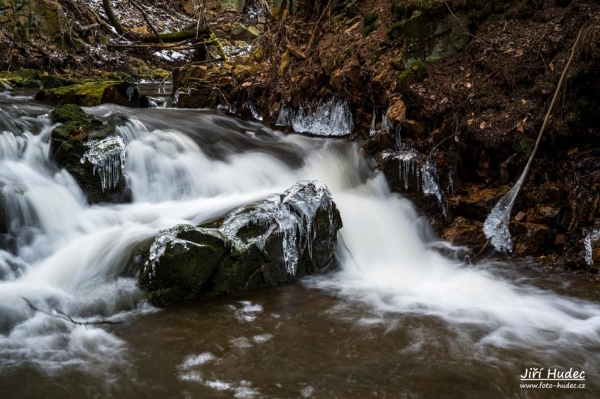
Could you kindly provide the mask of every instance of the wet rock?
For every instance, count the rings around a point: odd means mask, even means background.
[[[413,120],[405,120],[400,123],[402,135],[406,137],[418,140],[424,138],[428,130],[427,126],[421,122]]]
[[[539,254],[544,251],[546,242],[551,238],[550,244],[555,240],[549,236],[551,232],[548,226],[534,223],[514,223],[509,226],[513,237],[514,247],[514,256],[521,256]]]
[[[226,251],[230,248],[231,244],[227,237],[215,229],[205,229],[188,225],[178,225],[171,229],[160,232],[156,237],[150,249],[149,256],[140,273],[139,278],[140,287],[150,293],[148,298],[155,304],[160,305],[179,300],[188,299],[199,296]]]
[[[232,26],[231,31],[231,38],[234,40],[248,41],[252,41],[257,38],[260,34],[259,30],[253,26],[248,27],[240,23],[237,23]]]
[[[176,300],[195,298],[204,295],[216,295],[290,283],[306,275],[328,272],[337,266],[335,255],[338,231],[342,225],[339,213],[326,186],[316,181],[301,181],[283,193],[270,196],[263,201],[236,209],[220,221],[199,227],[189,226],[180,226],[160,232],[156,237],[148,253],[140,274],[140,287],[147,291],[152,302],[160,305]]]
[[[442,236],[443,239],[454,244],[468,247],[477,252],[486,242],[486,239],[482,229],[483,223],[479,221],[470,220],[462,217],[456,217],[450,226],[443,231]]]
[[[113,136],[112,143],[106,141],[114,131],[114,126],[105,125],[95,118],[87,115],[79,106],[72,104],[68,104],[57,107],[51,114],[52,122],[61,124],[51,132],[51,153],[56,163],[70,173],[79,184],[89,203],[109,202],[114,203],[123,202],[123,194],[126,189],[126,184],[122,174],[122,162],[120,150],[124,151],[124,143],[119,143],[117,138]]]
[[[505,186],[497,188],[482,188],[478,186],[473,186],[466,195],[456,195],[449,200],[450,208],[452,214],[461,215],[467,218],[481,221],[485,220],[491,210],[502,196],[508,191],[509,187]]]
[[[546,206],[542,205],[535,208],[535,212],[531,218],[530,221],[534,223],[543,224],[553,226],[555,226],[560,216],[560,208],[551,206]]]
[[[404,102],[400,98],[396,97],[391,100],[386,114],[389,121],[394,125],[396,125],[406,120],[406,106]]]
[[[89,82],[53,89],[42,90],[36,94],[36,100],[43,101],[56,105],[69,104],[76,104],[82,106],[95,106],[106,103],[110,103],[130,107],[140,107],[140,96],[138,87],[134,84],[129,82],[115,81],[105,81],[103,82]]]
[[[406,194],[420,194],[421,182],[421,177],[420,170],[425,165],[426,157],[413,150],[407,149],[402,151],[392,152],[388,151],[381,154],[379,159],[379,163],[390,186],[393,191]]]
[[[559,203],[565,201],[567,197],[567,192],[563,185],[556,182],[549,183],[545,183],[539,186],[531,187],[525,187],[524,193],[528,206],[535,206],[541,204],[548,204]]]
[[[395,152],[385,151],[381,153],[377,163],[382,170],[393,192],[401,193],[405,197],[411,199],[416,206],[422,211],[430,215],[441,213],[446,216],[446,205],[444,195],[439,186],[437,172],[435,164],[429,161],[426,156],[409,147],[403,149]]]
[[[402,24],[402,34],[407,44],[403,59],[405,68],[409,68],[414,62],[425,59],[430,62],[439,60],[460,52],[469,43],[470,37],[463,30],[469,27],[470,21],[467,15],[462,12],[457,12],[453,15],[445,14],[443,5],[435,2],[435,6],[414,14]]]

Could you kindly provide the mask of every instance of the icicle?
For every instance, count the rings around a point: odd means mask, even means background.
[[[287,126],[291,125],[292,120],[293,116],[293,112],[290,107],[283,105],[280,108],[276,122],[276,126]]]
[[[427,195],[435,195],[442,210],[444,217],[446,217],[447,213],[443,193],[437,181],[437,167],[435,163],[427,160],[421,169],[422,192]]]
[[[513,247],[512,240],[508,226],[510,217],[510,212],[514,204],[516,197],[527,174],[527,167],[521,175],[519,179],[511,189],[494,207],[484,222],[483,229],[485,235],[496,250],[503,252],[511,252]]]
[[[251,114],[254,119],[259,121],[263,121],[263,117],[259,114],[254,105],[254,104],[249,101],[248,101],[243,104],[243,108],[248,109],[250,110]]]
[[[394,142],[395,150],[399,151],[402,147],[401,132],[401,126],[402,125],[398,124],[395,129],[394,136],[393,138]]]
[[[373,113],[372,120],[369,133],[371,135],[369,136],[374,136],[376,133],[376,112],[374,108]]]
[[[102,190],[111,189],[115,188],[119,183],[124,167],[126,145],[121,137],[112,136],[102,140],[93,140],[84,144],[90,148],[81,159],[81,163],[88,161],[93,165],[93,171],[94,175],[98,172],[101,179]]]
[[[388,112],[384,111],[382,113],[382,119],[381,130],[385,132],[390,132],[391,130],[391,125],[389,120],[387,117],[387,113]]]
[[[593,265],[594,262],[593,257],[593,247],[594,243],[600,239],[600,228],[598,228],[593,230],[587,234],[584,240],[585,252],[585,260],[588,265]]]

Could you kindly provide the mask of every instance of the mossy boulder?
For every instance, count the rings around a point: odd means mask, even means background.
[[[94,81],[58,88],[42,90],[37,93],[36,100],[58,105],[67,104],[76,104],[82,106],[95,106],[106,103],[110,103],[130,107],[140,107],[140,96],[138,87],[133,83],[121,81],[115,81],[111,80],[98,82]]]
[[[116,203],[126,201],[126,184],[122,175],[115,184],[107,184],[100,168],[84,156],[93,148],[94,143],[103,143],[115,132],[115,126],[103,123],[94,117],[87,115],[82,108],[74,104],[66,104],[57,107],[51,114],[51,122],[60,124],[51,132],[51,153],[55,162],[70,173],[79,184],[89,203],[101,203],[105,202]],[[105,145],[108,151],[115,149]]]
[[[145,256],[139,277],[140,287],[148,293],[149,300],[156,305],[162,305],[174,301],[201,297],[207,295],[218,295],[290,283],[303,276],[326,272],[336,267],[335,249],[337,244],[337,232],[342,226],[341,218],[328,190],[322,183],[313,181],[301,181],[281,195],[273,195],[263,201],[236,209],[217,223],[211,222],[199,227],[188,225],[179,225],[159,233]]]
[[[229,239],[217,229],[205,229],[188,225],[178,225],[171,229],[161,231],[150,248],[149,256],[140,273],[139,279],[140,287],[149,292],[151,302],[158,305],[179,300],[189,299],[199,296],[203,291],[208,281],[225,253],[231,246]]]

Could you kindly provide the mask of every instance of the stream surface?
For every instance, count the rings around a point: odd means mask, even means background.
[[[0,246],[0,398],[395,398],[600,398],[600,295],[592,284],[562,276],[543,275],[530,266],[495,263],[468,266],[452,255],[456,249],[438,241],[408,200],[390,192],[384,178],[362,154],[358,143],[277,132],[257,122],[245,122],[210,110],[130,109],[109,105],[85,109],[103,120],[122,119],[117,131],[125,143],[125,175],[134,199],[130,204],[89,205],[74,179],[49,158],[50,122],[47,115],[53,108],[33,102],[31,93],[0,93],[0,193],[4,199],[10,238]],[[135,247],[165,229],[180,223],[199,224],[220,217],[235,208],[283,191],[302,179],[318,179],[328,186],[344,220],[337,251],[342,268],[330,275],[308,278],[294,285],[175,305],[158,310],[143,302],[135,274],[128,268]],[[530,368],[585,371],[585,388],[521,388],[520,375]],[[122,324],[81,326],[27,308],[23,296],[44,310],[58,309],[78,320],[112,319]]]

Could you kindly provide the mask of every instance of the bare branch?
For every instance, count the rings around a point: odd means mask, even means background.
[[[68,321],[74,324],[87,326],[88,325],[94,325],[109,324],[114,325],[123,323],[120,321],[114,321],[102,319],[94,321],[79,321],[75,320],[67,314],[57,309],[53,309],[51,312],[43,310],[37,307],[30,301],[23,297],[22,298],[26,303],[28,307],[35,311],[57,318],[66,321]]]

